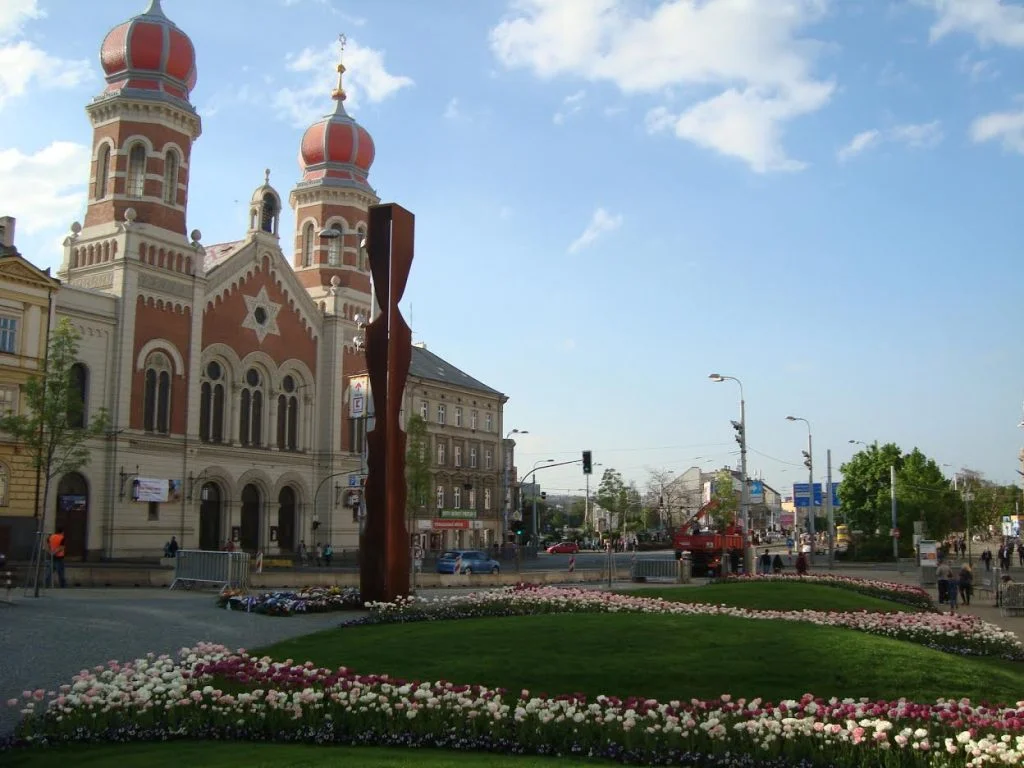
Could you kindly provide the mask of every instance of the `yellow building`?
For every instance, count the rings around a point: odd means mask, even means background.
[[[22,388],[27,381],[42,370],[52,316],[52,298],[61,283],[46,271],[40,270],[20,255],[14,245],[15,220],[11,217],[0,217],[0,412],[6,414],[14,411],[21,412],[25,407],[20,396]],[[36,475],[30,460],[10,438],[0,433],[0,553],[19,559],[29,557],[35,531]]]

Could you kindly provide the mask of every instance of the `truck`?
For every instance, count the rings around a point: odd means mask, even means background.
[[[700,520],[720,506],[717,500],[713,499],[701,507],[694,515],[677,529],[673,537],[673,547],[678,559],[685,553],[689,554],[691,561],[691,571],[694,576],[714,576],[720,574],[723,549],[729,554],[731,561],[730,568],[735,571],[735,564],[743,562],[744,542],[744,532],[736,525],[727,526],[724,534],[714,532],[700,526]]]

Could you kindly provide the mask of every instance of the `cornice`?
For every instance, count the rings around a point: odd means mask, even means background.
[[[198,115],[166,102],[127,98],[123,96],[113,96],[92,102],[86,108],[94,127],[118,119],[134,121],[151,121],[155,119],[166,121],[191,135],[194,140],[201,135],[201,119]]]

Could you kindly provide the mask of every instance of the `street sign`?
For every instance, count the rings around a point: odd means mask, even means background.
[[[355,487],[359,487],[360,483],[360,479],[359,475],[348,475],[348,487],[352,488]]]
[[[808,502],[808,483],[795,483],[793,486],[793,496],[795,507],[805,508],[810,506]],[[821,507],[823,503],[823,492],[821,483],[814,483],[814,507]],[[839,489],[840,483],[832,483],[832,505],[834,509],[840,506],[839,493]]]

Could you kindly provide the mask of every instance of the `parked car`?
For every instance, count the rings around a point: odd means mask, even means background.
[[[477,550],[448,550],[443,553],[436,563],[436,572],[440,574],[453,574],[457,573],[466,574],[498,574],[500,570],[500,564],[485,553]]]
[[[575,554],[579,552],[579,547],[575,542],[563,541],[547,548],[547,553],[552,554]]]

